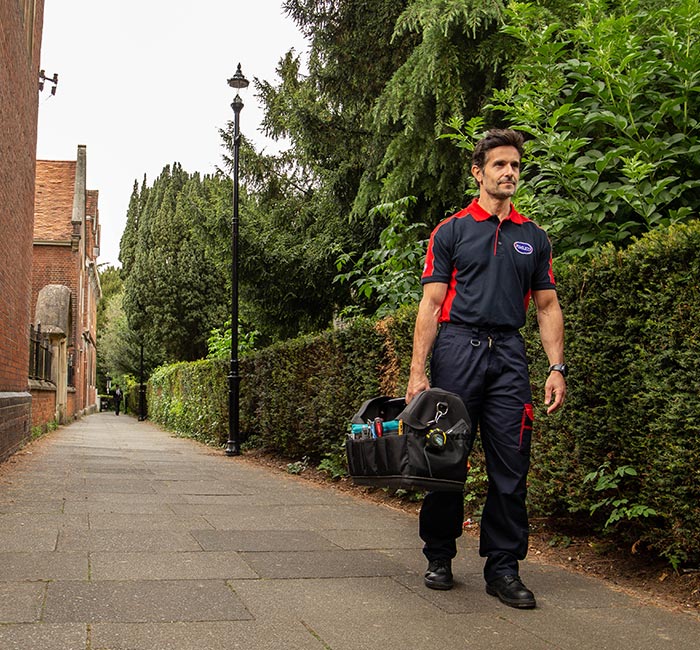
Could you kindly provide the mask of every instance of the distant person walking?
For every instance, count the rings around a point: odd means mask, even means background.
[[[120,412],[120,408],[123,395],[122,390],[117,383],[113,395],[114,395],[115,409],[115,414],[118,416]]]

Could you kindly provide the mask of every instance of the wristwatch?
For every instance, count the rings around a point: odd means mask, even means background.
[[[568,371],[568,366],[564,363],[554,363],[549,368],[549,372],[556,371],[561,373],[565,377],[567,377]]]

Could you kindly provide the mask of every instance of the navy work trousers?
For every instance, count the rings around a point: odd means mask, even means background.
[[[488,480],[488,492],[481,522],[480,555],[487,558],[484,569],[484,577],[488,583],[503,575],[518,574],[518,561],[525,558],[528,547],[528,520],[526,508],[526,480],[529,466],[533,411],[524,340],[518,331],[492,331],[447,323],[442,325],[434,345],[431,360],[431,385],[459,394],[465,403],[474,428],[478,426],[485,457]],[[420,513],[420,534],[427,559],[453,559],[456,554],[456,539],[461,535],[464,515],[463,493],[459,492],[431,492],[426,495]]]

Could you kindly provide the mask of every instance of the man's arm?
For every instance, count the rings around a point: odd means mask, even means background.
[[[425,371],[427,358],[436,337],[439,315],[447,292],[448,284],[436,282],[425,284],[423,290],[423,295],[419,307],[415,325],[411,365],[405,403],[409,403],[419,392],[431,388]]]
[[[564,322],[562,313],[555,290],[549,289],[547,290],[533,291],[532,297],[537,309],[537,316],[542,344],[550,365],[564,362]],[[566,393],[566,384],[564,376],[558,370],[549,373],[545,386],[545,404],[549,406],[547,413],[553,413],[563,404]]]

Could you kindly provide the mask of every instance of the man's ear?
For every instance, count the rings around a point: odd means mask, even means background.
[[[481,184],[482,176],[482,172],[480,168],[476,165],[472,165],[471,170],[471,172],[477,183],[479,185]]]

